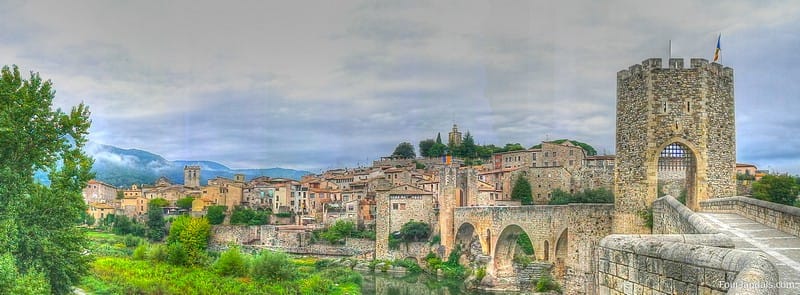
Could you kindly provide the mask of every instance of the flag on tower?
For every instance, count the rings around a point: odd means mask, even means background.
[[[718,37],[718,39],[714,55],[713,62],[717,62],[719,59],[721,48],[720,44],[721,34]]]

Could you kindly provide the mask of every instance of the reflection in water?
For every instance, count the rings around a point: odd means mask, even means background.
[[[520,294],[516,292],[491,292],[468,290],[464,287],[463,281],[449,279],[439,278],[425,274],[396,275],[381,273],[362,273],[364,279],[361,292],[365,295],[455,295],[460,294],[483,295],[512,294]]]

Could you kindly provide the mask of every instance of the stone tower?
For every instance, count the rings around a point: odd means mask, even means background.
[[[457,146],[461,145],[462,141],[462,135],[460,131],[459,132],[456,124],[454,124],[452,129],[450,133],[449,132],[448,142],[448,146]]]
[[[200,174],[201,166],[194,166],[188,165],[184,167],[184,186],[194,188],[200,188]]]
[[[709,198],[735,195],[735,135],[733,81],[733,70],[716,63],[709,64],[706,59],[690,59],[690,68],[684,68],[683,59],[669,59],[669,68],[662,68],[660,59],[649,59],[617,73],[616,154],[615,181],[615,211],[613,231],[617,233],[639,233],[648,232],[643,217],[657,196],[658,170],[676,161],[690,164],[684,165],[686,170],[687,206],[694,210],[698,210],[698,203]]]

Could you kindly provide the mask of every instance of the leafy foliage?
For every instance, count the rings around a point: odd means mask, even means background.
[[[520,175],[515,182],[514,186],[512,190],[511,199],[520,201],[522,205],[532,205],[533,203],[531,186],[528,180],[524,176]]]
[[[162,198],[155,198],[151,200],[148,203],[149,206],[166,207],[170,205],[168,201],[166,199]]]
[[[555,291],[559,293],[561,292],[561,288],[558,283],[553,280],[549,275],[546,274],[537,280],[536,285],[535,291],[538,292],[544,292]]]
[[[208,207],[206,216],[211,224],[214,225],[222,224],[225,218],[225,211],[227,210],[227,206],[212,206]]]
[[[399,144],[398,145],[393,152],[392,156],[396,157],[405,158],[415,158],[416,156],[415,152],[414,151],[414,147],[411,143],[407,142],[403,142]]]
[[[254,210],[243,207],[237,206],[233,211],[230,218],[230,224],[239,225],[261,225],[268,224],[269,219],[270,211],[258,210]]]
[[[130,219],[126,215],[115,216],[114,220],[112,230],[114,234],[120,235],[124,235],[131,234],[137,236],[144,236],[146,231],[144,225],[135,222]]]
[[[82,150],[85,145],[90,124],[88,108],[81,104],[74,107],[68,112],[51,108],[55,92],[50,81],[43,81],[38,74],[32,73],[28,79],[23,78],[16,66],[4,66],[0,72],[0,245],[0,254],[12,253],[21,284],[30,287],[20,291],[26,293],[51,292],[57,294],[67,294],[88,270],[89,257],[81,255],[87,243],[84,231],[77,227],[86,208],[81,193],[88,180],[93,177],[91,172],[92,160]],[[50,181],[49,187],[33,181],[36,170],[43,171]],[[0,290],[9,294],[18,290]]]
[[[210,236],[210,224],[207,218],[195,218],[187,216],[180,216],[174,220],[170,228],[169,234],[167,238],[167,243],[169,244],[170,254],[172,253],[173,245],[179,245],[186,255],[186,264],[191,265],[200,265],[204,263],[207,255],[205,251],[207,247]]]
[[[152,241],[160,241],[164,238],[166,230],[166,223],[163,216],[163,212],[161,207],[151,202],[148,207],[147,216],[147,237]]]
[[[614,197],[612,192],[604,188],[600,188],[598,189],[589,189],[573,194],[565,192],[559,189],[553,190],[549,204],[552,205],[562,205],[572,203],[614,203]]]
[[[231,248],[223,252],[213,265],[212,267],[217,274],[228,276],[243,277],[249,274],[247,258],[241,253],[238,247],[231,247]]]
[[[254,258],[251,273],[251,275],[254,279],[262,281],[289,281],[295,279],[298,275],[296,266],[291,263],[287,255],[283,253],[269,251],[268,249],[261,252]]]
[[[430,155],[430,150],[436,143],[437,142],[432,139],[426,139],[419,142],[419,148],[420,156],[425,157],[432,157],[431,153]]]
[[[321,233],[321,237],[327,241],[332,244],[336,244],[344,241],[346,237],[351,236],[356,229],[356,225],[353,221],[345,220],[338,220],[333,224],[328,229]]]
[[[176,206],[182,209],[190,210],[192,207],[192,203],[194,200],[194,198],[192,197],[186,197],[184,198],[178,199],[176,202]]]
[[[793,177],[788,175],[766,175],[759,180],[753,183],[752,188],[752,197],[762,200],[793,206],[797,198],[799,188],[797,180]]]
[[[524,254],[529,255],[534,255],[534,249],[530,239],[527,233],[523,232],[517,236],[516,244],[520,247]]]
[[[409,242],[414,242],[423,241],[428,238],[431,232],[431,228],[429,224],[419,221],[413,221],[413,220],[404,224],[401,228],[400,233],[404,241]]]

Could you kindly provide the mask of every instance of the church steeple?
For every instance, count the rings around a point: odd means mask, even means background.
[[[453,126],[452,130],[449,134],[448,145],[452,147],[461,145],[462,141],[462,136],[461,132],[459,132],[456,124],[453,124]]]

